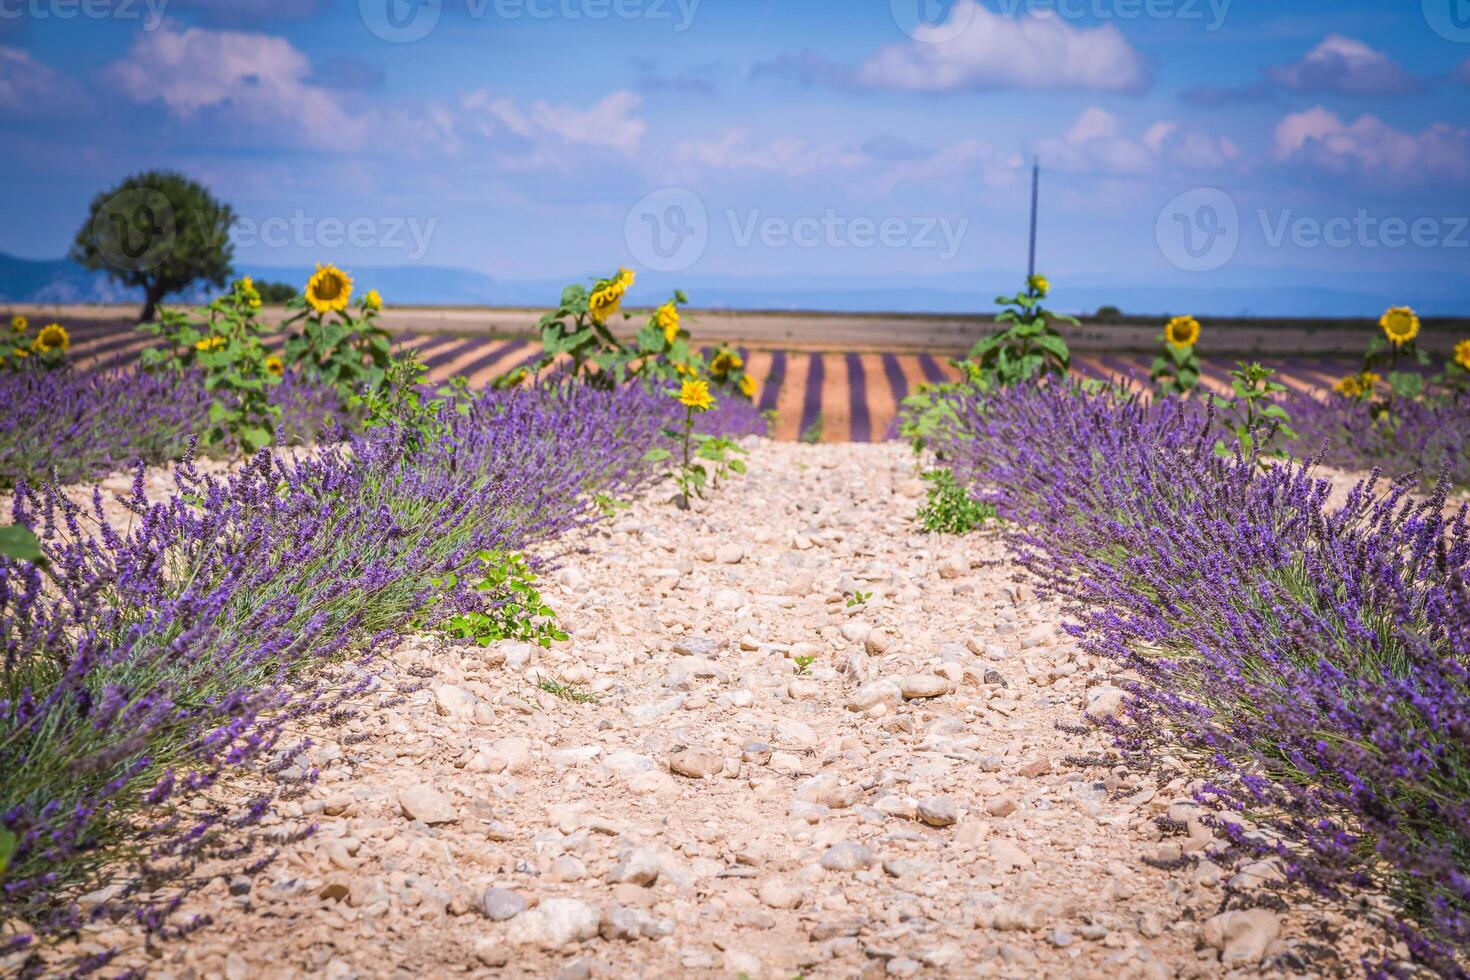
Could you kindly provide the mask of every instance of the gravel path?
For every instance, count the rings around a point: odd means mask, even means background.
[[[394,710],[368,712],[363,721],[318,736],[319,782],[304,799],[282,805],[278,830],[319,825],[255,881],[215,882],[190,907],[211,911],[217,923],[149,960],[154,976],[436,977],[462,973],[575,977],[1107,976],[1111,978],[1321,973],[1323,945],[1355,963],[1354,936],[1313,908],[1220,913],[1226,876],[1211,863],[1180,860],[1209,846],[1180,765],[1165,757],[1159,783],[1105,763],[1108,737],[1067,731],[1119,708],[1111,665],[1083,655],[1060,630],[1061,614],[1016,582],[995,534],[946,539],[918,534],[912,519],[923,489],[900,444],[812,446],[758,442],[748,475],[690,513],[649,498],[583,538],[544,591],[573,638],[547,651],[512,643],[476,650],[421,636],[405,642],[393,658],[401,677],[432,672],[424,688]],[[598,698],[579,704],[539,688],[548,679]],[[1155,819],[1168,814],[1177,830],[1166,835]]]

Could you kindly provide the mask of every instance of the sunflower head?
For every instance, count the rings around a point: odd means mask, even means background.
[[[319,263],[317,269],[308,282],[305,293],[308,304],[318,313],[339,312],[347,308],[353,288],[353,280],[344,272],[331,264],[323,265]]]
[[[271,355],[265,359],[264,366],[267,372],[272,375],[278,377],[283,376],[285,368],[283,361],[279,356]]]
[[[1049,280],[1043,275],[1039,274],[1034,274],[1028,277],[1028,285],[1035,293],[1039,297],[1045,297],[1048,295],[1050,288]]]
[[[223,348],[227,343],[226,338],[217,335],[204,338],[198,341],[194,346],[197,351],[205,352],[217,350]]]
[[[1165,328],[1165,340],[1172,346],[1182,348],[1190,348],[1196,344],[1201,334],[1201,327],[1198,321],[1192,316],[1177,316],[1170,320]]]
[[[739,384],[739,389],[744,396],[754,401],[757,390],[757,383],[752,375],[747,374],[741,377]]]
[[[656,314],[657,324],[662,331],[667,344],[672,344],[677,337],[680,327],[680,316],[677,307],[672,301],[660,307]]]
[[[376,312],[382,310],[382,300],[379,292],[375,289],[369,290],[364,299],[364,305],[366,309]]]
[[[697,372],[692,365],[681,362],[674,364],[674,369],[678,375],[692,378],[697,376]]]
[[[635,273],[631,270],[625,267],[620,267],[619,271],[614,281],[620,284],[624,291],[633,285],[635,278]]]
[[[1350,375],[1343,378],[1334,384],[1333,389],[1337,394],[1350,399],[1358,399],[1364,392],[1358,375]]]
[[[1406,307],[1392,307],[1386,311],[1380,319],[1380,325],[1391,344],[1397,348],[1413,341],[1420,332],[1420,321],[1413,309]]]
[[[12,332],[18,335],[24,334],[28,329],[29,324],[26,316],[19,314],[15,314],[11,319],[10,323]]]
[[[680,403],[693,410],[699,412],[706,411],[714,407],[715,400],[709,389],[707,382],[701,379],[685,380],[677,396]]]
[[[70,343],[69,334],[59,323],[51,323],[41,329],[37,335],[31,346],[34,351],[45,354],[55,351],[65,351],[69,349]]]
[[[29,357],[30,353],[26,348],[20,347],[15,347],[11,349],[11,354],[17,358],[25,358]]]
[[[1454,359],[1457,364],[1466,370],[1470,370],[1470,338],[1459,342],[1455,348]]]
[[[723,379],[733,372],[743,367],[743,359],[733,351],[721,350],[716,355],[711,362],[710,369],[712,375],[718,379]]]

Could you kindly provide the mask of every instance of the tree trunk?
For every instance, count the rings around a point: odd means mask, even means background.
[[[139,323],[148,323],[155,320],[157,307],[164,295],[164,291],[160,283],[151,280],[145,288],[145,304],[139,318]]]

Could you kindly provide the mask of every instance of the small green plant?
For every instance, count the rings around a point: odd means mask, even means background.
[[[706,487],[717,487],[720,481],[734,474],[744,474],[747,469],[744,459],[745,449],[729,438],[694,432],[694,417],[713,408],[717,403],[705,380],[685,380],[678,391],[669,392],[686,408],[682,423],[677,429],[665,429],[664,434],[680,444],[682,456],[672,475],[680,492],[678,502],[681,507],[687,507],[691,497],[702,497]],[[673,453],[662,447],[656,447],[645,453],[645,460],[659,462],[673,458]]]
[[[800,443],[814,445],[822,442],[824,431],[824,421],[820,412],[808,427],[800,433],[799,438]]]
[[[996,318],[996,323],[1010,325],[977,342],[968,356],[992,382],[1002,387],[1035,381],[1048,376],[1063,378],[1070,372],[1070,351],[1065,338],[1052,326],[1053,322],[1079,323],[1074,317],[1058,315],[1042,307],[1041,302],[1049,293],[1050,283],[1043,275],[1033,275],[1028,278],[1025,289],[1016,296],[997,296],[996,303],[1004,308]]]
[[[203,387],[213,395],[208,416],[210,426],[201,439],[205,445],[216,445],[234,439],[249,453],[272,442],[281,410],[270,402],[269,390],[279,384],[286,365],[264,345],[263,336],[274,331],[257,318],[262,301],[249,276],[234,282],[230,292],[201,309],[185,312],[162,309],[157,321],[140,326],[142,330],[162,339],[163,343],[143,351],[139,360],[145,370],[181,375],[195,371],[202,376]]]
[[[451,379],[432,393],[428,391],[427,368],[416,349],[396,353],[391,357],[381,385],[369,388],[347,399],[347,406],[358,414],[367,428],[396,427],[401,433],[406,447],[415,452],[438,439],[445,431],[451,415],[468,416],[474,400],[466,379],[460,375]]]
[[[950,438],[965,439],[964,427],[956,424],[959,420],[955,407],[962,399],[977,394],[982,395],[990,390],[991,384],[989,377],[978,362],[958,359],[950,362],[965,374],[960,381],[920,385],[916,392],[903,399],[898,432],[901,439],[909,442],[916,453],[923,452],[939,434],[943,434]]]
[[[873,594],[872,592],[867,592],[855,591],[846,599],[846,607],[851,608],[862,605],[871,599]]]
[[[0,369],[9,371],[65,369],[69,367],[68,353],[71,342],[69,332],[58,323],[52,322],[39,329],[34,338],[28,337],[29,321],[24,315],[17,314],[11,317],[9,335],[0,345]]]
[[[1164,344],[1164,352],[1153,361],[1150,375],[1161,394],[1183,396],[1188,394],[1198,387],[1201,374],[1201,364],[1195,347],[1201,332],[1200,324],[1193,316],[1182,316],[1171,319],[1158,339]]]
[[[593,504],[604,517],[613,517],[619,512],[630,508],[631,504],[625,501],[621,501],[611,495],[601,492],[597,492],[592,495]]]
[[[556,627],[554,611],[545,603],[535,585],[536,577],[523,556],[513,553],[483,550],[475,555],[482,577],[473,589],[485,596],[485,609],[455,615],[444,625],[447,632],[455,638],[473,640],[477,645],[486,646],[498,641],[511,640],[535,643],[548,648],[553,642],[567,639],[567,634]],[[457,576],[452,575],[437,582],[441,587],[452,588],[457,584]]]
[[[1385,375],[1390,399],[1375,405],[1375,413],[1388,412],[1391,399],[1415,399],[1425,394],[1425,379],[1423,374],[1410,370],[1400,370],[1401,361],[1410,361],[1422,367],[1431,365],[1431,356],[1416,344],[1421,328],[1420,319],[1411,307],[1392,307],[1383,314],[1379,322],[1381,333],[1375,334],[1368,347],[1363,360],[1363,376],[1374,372]]]
[[[930,484],[926,502],[919,510],[918,516],[925,532],[964,535],[997,516],[994,504],[975,500],[957,483],[951,470],[941,468],[927,471],[921,475]]]
[[[335,388],[345,398],[359,397],[384,385],[392,357],[392,338],[389,332],[377,324],[376,317],[382,306],[377,290],[369,290],[354,307],[351,303],[353,280],[347,273],[332,265],[319,265],[307,284],[304,294],[289,301],[285,308],[293,314],[281,325],[287,329],[300,325],[288,338],[284,349],[287,363],[318,377]]]
[[[539,689],[571,703],[600,705],[600,699],[595,695],[582,689],[577,686],[556,681],[545,677],[537,685]]]
[[[1275,372],[1257,363],[1238,362],[1237,369],[1230,373],[1234,398],[1211,396],[1214,404],[1222,413],[1222,423],[1233,434],[1246,454],[1257,450],[1261,457],[1288,455],[1285,450],[1269,450],[1269,444],[1277,438],[1296,439],[1296,433],[1291,429],[1289,413],[1274,399],[1288,389],[1285,385],[1272,380]],[[1222,439],[1215,444],[1215,452],[1222,457],[1231,456],[1234,450]]]
[[[805,675],[809,673],[811,665],[815,662],[815,657],[811,655],[803,655],[792,658],[796,668],[796,673],[800,675]]]

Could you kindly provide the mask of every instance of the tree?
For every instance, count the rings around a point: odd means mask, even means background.
[[[291,284],[260,280],[256,280],[255,286],[263,302],[272,305],[282,305],[295,298],[298,294],[297,288]]]
[[[144,289],[145,303],[139,321],[153,321],[159,301],[200,281],[222,288],[230,278],[233,247],[228,235],[234,216],[230,207],[216,200],[204,186],[174,171],[151,171],[130,176],[112,190],[99,193],[91,202],[88,218],[76,235],[71,254],[73,259],[88,269],[106,271],[116,282]]]

